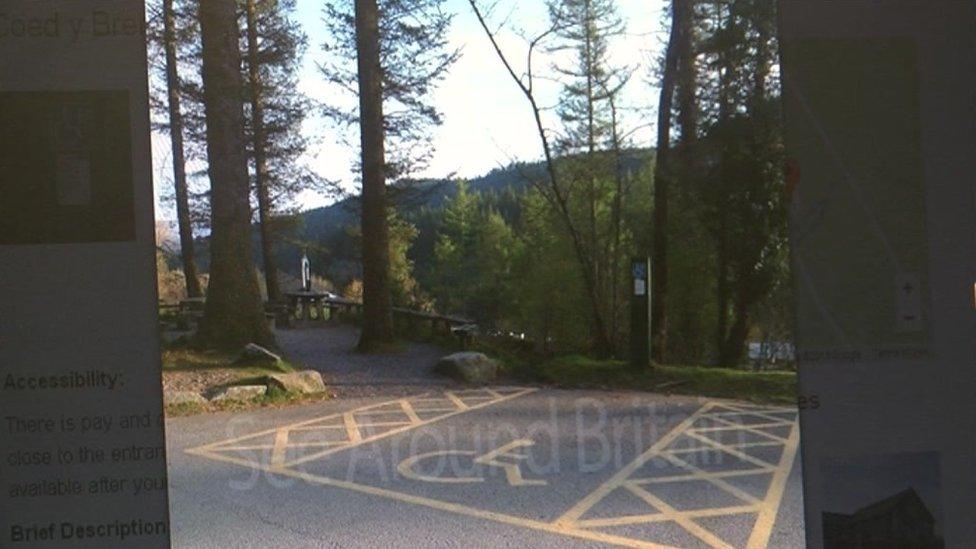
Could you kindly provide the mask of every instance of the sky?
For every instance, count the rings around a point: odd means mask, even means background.
[[[436,104],[442,109],[444,124],[433,131],[435,154],[427,171],[413,175],[417,177],[475,177],[514,160],[534,161],[543,155],[529,105],[498,59],[466,0],[446,0],[446,9],[456,15],[450,32],[450,45],[462,49],[462,56],[435,93]],[[657,95],[653,73],[667,37],[662,18],[666,0],[616,0],[618,13],[626,24],[626,34],[610,44],[611,65],[631,68],[635,72],[623,92],[623,104],[628,108],[625,123],[636,146],[648,146],[652,143]],[[305,133],[320,139],[307,155],[306,162],[319,174],[342,183],[347,190],[355,190],[356,181],[353,166],[358,150],[341,144],[331,123],[313,115],[305,124]],[[322,19],[322,0],[298,0],[296,17],[309,37],[309,48],[305,58],[299,86],[300,90],[315,99],[328,100],[338,92],[325,82],[316,65],[323,60],[322,43],[326,31]],[[507,18],[510,24],[521,28],[527,36],[536,33],[548,23],[544,0],[500,0],[496,7],[497,21]],[[503,50],[524,71],[525,41],[507,31],[500,38]],[[558,96],[559,84],[544,78],[537,83],[541,104],[553,106]],[[330,204],[334,198],[307,192],[298,197],[301,210]],[[166,163],[168,140],[155,135],[154,149],[157,153],[157,171]],[[553,63],[562,60],[550,55],[535,58],[535,70],[545,76]],[[156,181],[169,181],[164,172]],[[546,123],[552,123],[551,112]],[[353,133],[353,144],[359,140]]]

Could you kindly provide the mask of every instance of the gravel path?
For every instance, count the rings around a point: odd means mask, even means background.
[[[341,396],[354,397],[413,395],[432,388],[448,386],[453,383],[432,373],[431,369],[439,358],[449,353],[432,345],[412,343],[401,353],[384,355],[378,354],[364,355],[356,352],[355,348],[359,335],[359,329],[351,326],[335,326],[324,328],[279,330],[276,334],[278,344],[286,357],[295,364],[321,372],[327,384]]]

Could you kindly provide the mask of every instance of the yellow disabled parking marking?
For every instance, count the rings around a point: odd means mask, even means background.
[[[546,480],[530,479],[525,479],[518,464],[500,461],[499,458],[508,458],[518,460],[526,459],[528,455],[515,450],[534,445],[534,441],[527,439],[517,439],[483,455],[476,457],[477,452],[468,450],[449,450],[428,452],[414,455],[401,461],[397,467],[397,471],[403,476],[412,480],[435,483],[458,484],[484,482],[486,478],[478,476],[450,476],[430,475],[416,472],[415,467],[425,460],[435,457],[441,459],[451,456],[460,456],[471,457],[475,464],[501,468],[505,473],[507,482],[511,486],[543,486],[547,484]]]
[[[799,430],[796,419],[786,419],[770,414],[785,412],[795,416],[796,409],[709,402],[671,430],[647,450],[551,523],[300,471],[294,466],[445,419],[523,396],[537,390],[530,388],[498,388],[451,392],[390,401],[309,420],[185,450],[189,453],[323,486],[340,488],[461,515],[579,539],[629,547],[677,549],[651,540],[608,533],[599,528],[633,525],[675,524],[713,549],[733,547],[695,519],[751,514],[757,517],[744,549],[759,549],[767,546],[799,444]],[[691,510],[680,510],[655,494],[656,485],[705,481],[740,500],[742,504]],[[544,485],[546,481],[523,479],[517,466],[497,459],[501,457],[518,460],[526,456],[516,450],[533,445],[531,440],[518,439],[476,459],[475,452],[455,449],[454,454],[469,456],[486,465],[504,467],[510,484],[514,486]],[[649,505],[647,514],[586,518],[586,514],[617,489],[631,493]],[[682,456],[705,449],[733,456],[753,466],[743,470],[708,471],[695,466]],[[753,496],[726,482],[727,478],[768,473],[772,479],[763,497]],[[653,459],[664,459],[683,470],[680,474],[645,478],[637,476],[639,469]],[[289,441],[290,434],[313,431],[345,433],[341,440],[308,443]],[[769,464],[742,451],[748,448],[782,446],[780,460]],[[762,437],[762,442],[722,443],[706,434],[739,432]],[[404,477],[433,482],[448,482],[446,478],[421,478],[411,467],[431,454],[419,454],[400,463],[410,471]],[[234,455],[234,451],[248,449],[272,449],[270,461]],[[288,448],[327,448],[292,460],[287,459]],[[699,442],[700,448],[669,448],[681,437]],[[364,419],[399,412],[401,421],[368,421]],[[380,433],[364,437],[364,427],[392,427]],[[787,428],[789,433],[785,438],[762,430],[768,428]],[[481,482],[479,477],[455,477],[454,483]],[[761,420],[751,424],[735,422],[743,416]],[[704,428],[695,424],[703,420],[715,423]],[[437,414],[424,420],[417,413]]]
[[[288,468],[323,458],[335,453],[385,438],[458,415],[504,402],[534,392],[536,388],[511,388],[479,389],[446,393],[442,396],[432,397],[428,394],[417,397],[393,400],[295,423],[221,441],[185,450],[190,454],[241,465],[263,467],[261,456],[243,456],[238,453],[243,450],[271,449],[270,467],[274,469]],[[291,440],[293,433],[337,433],[337,440],[308,442]],[[288,460],[288,450],[324,448]],[[429,408],[414,405],[419,402],[440,403],[439,407]],[[370,435],[362,431],[371,428],[381,428],[380,432]],[[435,414],[423,420],[418,414],[427,412]]]

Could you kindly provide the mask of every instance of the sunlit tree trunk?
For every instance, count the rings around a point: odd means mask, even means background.
[[[259,48],[256,7],[256,0],[247,0],[246,7],[247,62],[251,109],[252,139],[255,173],[255,192],[257,197],[263,267],[265,277],[266,291],[269,303],[276,303],[281,299],[275,257],[274,233],[269,186],[266,149],[267,143],[264,118],[263,87],[260,71]]]
[[[672,10],[672,27],[666,51],[658,108],[656,154],[654,177],[654,203],[653,216],[651,296],[652,302],[651,320],[652,326],[652,356],[655,361],[663,362],[665,358],[667,323],[666,305],[668,282],[668,224],[670,193],[670,185],[673,173],[670,161],[671,153],[671,141],[672,113],[676,76],[678,65],[678,34],[681,28],[679,18],[680,10],[676,5]],[[674,4],[684,3],[675,0]]]
[[[199,335],[202,343],[221,348],[235,348],[251,342],[268,345],[275,343],[265,319],[257,279],[252,265],[250,191],[246,160],[242,92],[241,59],[235,0],[206,0],[199,3],[203,57],[202,71],[207,132],[208,170],[211,182],[211,201],[212,217],[210,282],[204,316]]]
[[[356,0],[355,7],[361,137],[362,181],[362,210],[363,326],[359,346],[360,351],[368,351],[394,341],[389,274],[389,230],[387,222],[382,74],[380,59],[379,13],[376,0]]]
[[[178,72],[177,45],[173,0],[163,0],[164,44],[166,63],[166,74],[174,182],[175,197],[182,264],[188,297],[194,298],[202,296],[195,257],[185,164],[185,156],[183,119],[181,110],[180,81]]]

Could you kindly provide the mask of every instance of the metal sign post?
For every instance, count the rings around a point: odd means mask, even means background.
[[[632,260],[631,267],[632,285],[631,294],[630,353],[630,362],[632,367],[639,370],[647,368],[650,363],[650,343],[651,339],[650,312],[651,305],[650,288],[650,262],[648,258],[640,258]]]

